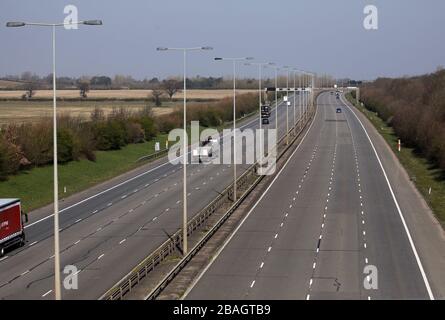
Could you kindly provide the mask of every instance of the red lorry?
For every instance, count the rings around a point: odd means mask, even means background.
[[[0,199],[0,257],[4,255],[5,251],[9,248],[16,245],[23,246],[25,242],[24,222],[27,222],[27,215],[22,212],[21,208],[21,204],[19,199]]]

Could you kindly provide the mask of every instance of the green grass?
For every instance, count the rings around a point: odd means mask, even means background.
[[[59,193],[61,198],[66,197],[75,193],[83,190],[140,166],[142,164],[135,161],[143,156],[154,153],[154,146],[156,141],[160,141],[161,149],[165,146],[166,135],[161,135],[156,139],[145,143],[128,145],[120,150],[108,151],[96,151],[97,160],[94,162],[83,159],[79,161],[74,161],[59,166]],[[25,210],[28,211],[47,205],[53,201],[53,166],[32,168],[31,170],[22,172],[17,175],[8,177],[8,180],[0,183],[0,198],[20,198]],[[64,194],[64,187],[68,191]]]
[[[426,159],[416,154],[412,148],[403,147],[403,141],[401,151],[402,152],[398,152],[398,138],[392,127],[388,126],[385,121],[378,117],[376,113],[369,110],[357,103],[351,94],[347,94],[347,99],[368,118],[377,130],[383,137],[396,155],[415,184],[442,225],[445,226],[445,181],[443,178],[444,174],[441,170],[436,168]],[[431,187],[431,194],[428,193]]]

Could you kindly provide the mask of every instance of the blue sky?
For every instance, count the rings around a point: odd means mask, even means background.
[[[104,0],[2,0],[0,4],[0,35],[2,46],[0,64],[0,75],[20,73],[27,70],[43,75],[51,73],[51,34],[48,28],[5,28],[6,21],[14,20],[62,22],[65,17],[63,10],[66,5],[73,4],[79,9],[79,19],[102,19],[105,24],[101,27],[82,26],[77,30],[58,29],[57,42],[58,74],[72,76],[104,74],[108,75],[123,74],[139,78],[163,77],[182,74],[182,60],[179,52],[156,52],[156,46],[195,46],[208,45],[214,47],[214,52],[195,52],[189,56],[188,70],[191,75],[214,76],[229,75],[231,70],[229,65],[212,61],[213,56],[252,56],[261,61],[271,61],[281,65],[290,65],[317,72],[331,74],[336,77],[348,77],[356,79],[371,79],[381,76],[400,76],[432,72],[440,65],[445,65],[444,18],[445,2],[434,0],[280,0],[269,1],[257,0],[130,0],[126,1]],[[376,5],[379,11],[379,30],[368,31],[363,28],[364,7],[369,4]],[[239,73],[244,76],[256,76],[256,70],[251,67],[242,66]]]

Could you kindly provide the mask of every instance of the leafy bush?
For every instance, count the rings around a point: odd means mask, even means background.
[[[18,172],[20,168],[20,156],[18,151],[16,147],[8,142],[2,137],[0,137],[0,181],[6,180],[8,175],[14,174]]]
[[[435,73],[418,77],[394,79],[381,78],[371,83],[364,84],[361,88],[361,98],[368,109],[377,113],[383,119],[394,128],[396,134],[401,138],[403,143],[409,147],[413,147],[417,152],[425,156],[439,167],[445,171],[445,70],[440,70]]]
[[[144,132],[145,138],[146,140],[150,140],[154,138],[155,138],[158,133],[158,129],[153,118],[145,116],[135,121],[137,121],[140,124]]]
[[[95,133],[96,147],[97,145],[98,150],[115,150],[119,149],[125,145],[125,132],[121,126],[118,121],[112,120],[105,122],[101,122],[96,124]]]
[[[79,145],[75,146],[75,141],[73,133],[69,129],[65,128],[60,128],[57,133],[58,159],[58,163],[66,163],[73,160],[74,158],[75,151],[78,146]]]
[[[145,140],[145,135],[144,131],[139,123],[133,122],[129,122],[125,124],[127,142],[130,143],[141,143]]]

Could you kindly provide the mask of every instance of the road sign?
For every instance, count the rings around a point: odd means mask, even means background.
[[[267,92],[275,92],[273,91],[283,92],[290,91],[288,92],[303,91],[310,91],[310,88],[282,88],[268,87],[264,89]]]
[[[160,151],[160,144],[161,143],[157,142],[155,144],[155,152]]]

